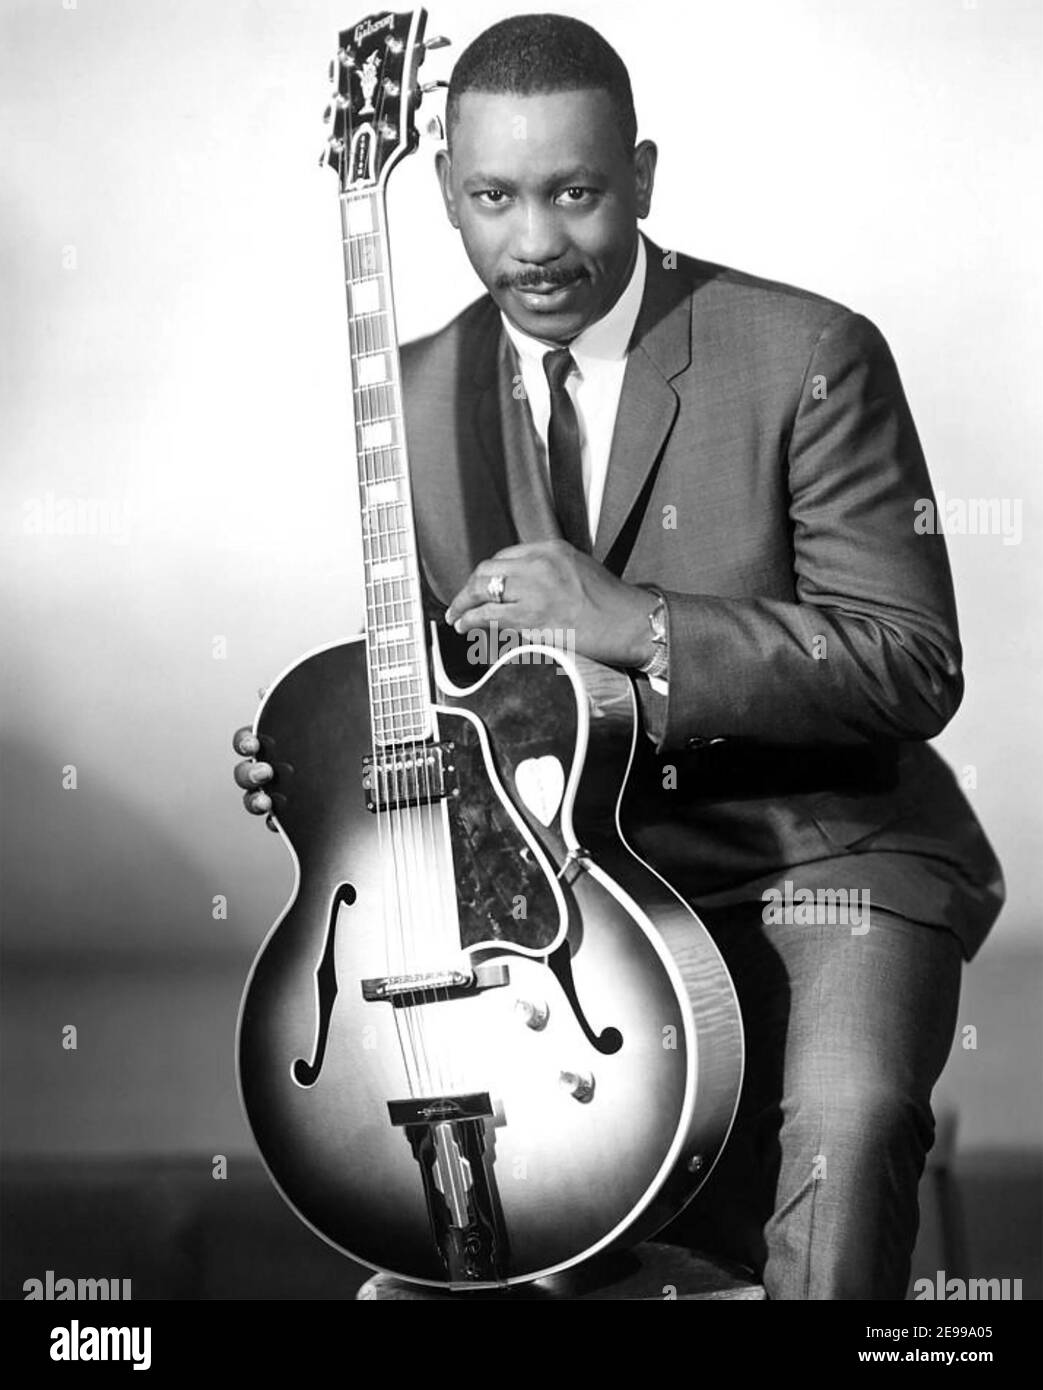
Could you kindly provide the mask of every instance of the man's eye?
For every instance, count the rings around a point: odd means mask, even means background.
[[[579,186],[571,186],[563,190],[562,195],[566,202],[573,204],[581,203],[590,199],[593,195],[593,191],[585,187]]]
[[[488,205],[495,206],[499,206],[507,196],[503,190],[494,188],[481,190],[475,195],[479,200],[484,202]]]

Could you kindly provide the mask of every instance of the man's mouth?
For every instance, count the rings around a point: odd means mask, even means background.
[[[581,283],[582,277],[577,277],[564,284],[553,282],[540,282],[527,284],[523,286],[512,286],[512,292],[519,297],[526,307],[537,312],[548,312],[558,308],[571,298]]]

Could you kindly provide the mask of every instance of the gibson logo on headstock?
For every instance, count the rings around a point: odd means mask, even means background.
[[[357,25],[353,33],[353,39],[356,44],[385,28],[389,28],[393,26],[395,16],[392,12],[381,18],[365,21]]]

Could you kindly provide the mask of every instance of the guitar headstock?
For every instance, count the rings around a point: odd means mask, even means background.
[[[320,162],[330,164],[338,173],[342,193],[372,189],[383,183],[396,162],[416,148],[419,138],[414,118],[424,92],[447,84],[440,82],[419,86],[418,73],[427,50],[445,45],[449,41],[440,37],[424,42],[425,9],[406,12],[381,12],[367,18],[339,33],[338,53],[331,61],[329,73],[334,90],[324,118],[333,126]]]

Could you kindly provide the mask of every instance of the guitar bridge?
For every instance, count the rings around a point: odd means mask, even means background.
[[[510,983],[509,965],[502,962],[487,962],[478,965],[472,970],[450,970],[365,979],[361,983],[363,999],[369,1002],[390,1002],[396,1007],[408,1007],[420,1003],[437,1002],[488,989],[506,986]]]
[[[417,743],[363,756],[362,782],[367,810],[374,813],[434,803],[452,793],[455,769],[452,758],[454,743]]]

